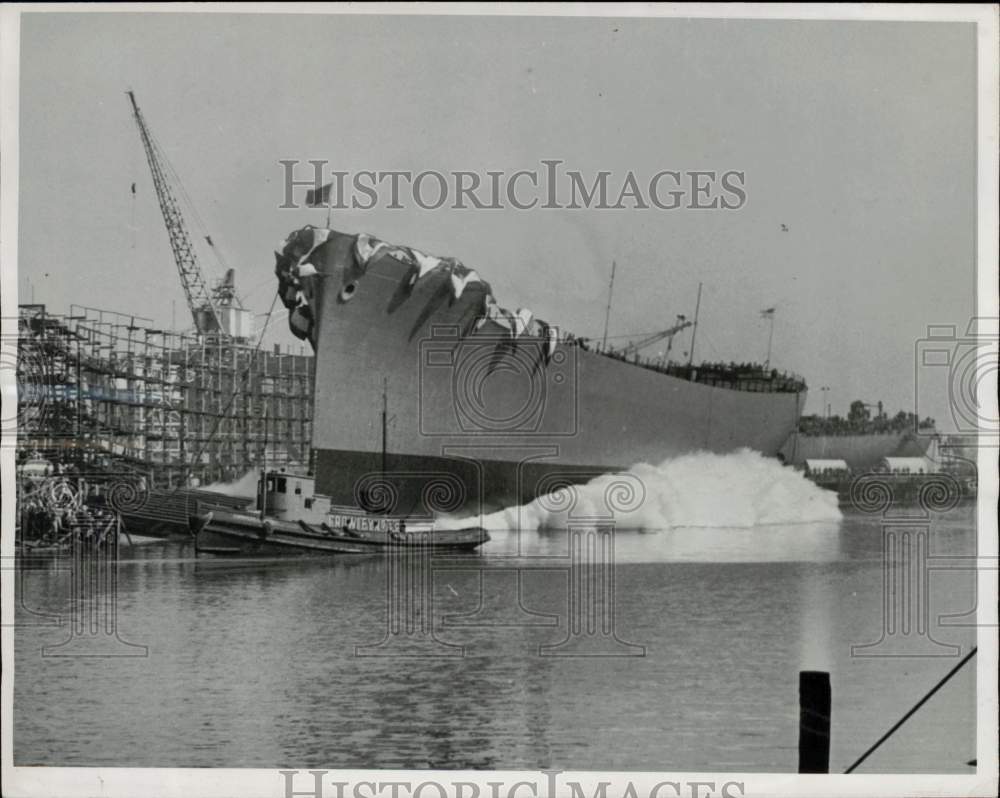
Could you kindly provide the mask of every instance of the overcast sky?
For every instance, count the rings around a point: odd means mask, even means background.
[[[837,413],[853,398],[913,408],[914,344],[932,323],[966,324],[973,308],[975,211],[975,38],[972,24],[526,18],[26,13],[22,16],[20,122],[20,295],[64,312],[72,302],[136,313],[163,325],[191,324],[124,90],[133,88],[147,119],[252,308],[264,314],[274,294],[272,249],[292,229],[325,221],[322,210],[278,210],[283,199],[281,159],[324,159],[343,170],[502,170],[535,169],[542,158],[557,158],[588,175],[607,169],[620,181],[629,170],[648,176],[662,170],[745,170],[747,202],[741,210],[385,210],[334,212],[333,226],[460,258],[490,281],[502,306],[523,307],[582,336],[602,333],[611,261],[618,261],[611,335],[665,328],[678,313],[692,314],[699,280],[705,283],[697,348],[698,359],[763,359],[768,337],[760,309],[776,306],[773,364],[805,375],[811,387],[809,410],[819,412],[824,384]],[[943,396],[927,407],[934,415],[946,413]]]

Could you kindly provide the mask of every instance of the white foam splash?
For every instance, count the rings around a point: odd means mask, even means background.
[[[585,484],[562,488],[522,506],[509,508],[474,518],[438,518],[440,528],[460,528],[476,522],[489,531],[565,529],[575,518],[611,517],[617,528],[655,531],[686,527],[736,528],[835,521],[842,518],[835,493],[819,488],[800,473],[754,451],[745,448],[729,454],[698,452],[666,460],[658,465],[639,463],[623,473],[602,475]]]
[[[251,469],[238,479],[232,482],[218,482],[205,486],[203,489],[230,496],[241,497],[252,497],[256,495],[260,471],[255,469]]]

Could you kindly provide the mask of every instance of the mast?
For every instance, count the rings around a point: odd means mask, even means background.
[[[381,448],[381,474],[384,482],[387,469],[387,378],[383,378],[382,412],[381,415],[382,437]]]
[[[602,350],[606,351],[607,345],[608,331],[610,315],[612,304],[613,290],[616,267],[616,261],[613,260],[609,288],[609,292],[604,329],[602,345]]]
[[[268,478],[267,465],[268,425],[268,409],[265,407],[263,419],[264,425],[262,463],[261,479],[260,484],[261,501],[260,518],[263,522],[266,514],[267,498],[267,482]]]
[[[696,335],[700,309],[700,304],[702,292],[702,283],[699,282],[696,304],[695,314],[692,329],[692,339],[689,354],[688,367],[692,367],[694,356]]]
[[[773,307],[767,316],[770,324],[767,351],[767,355],[764,364],[764,369],[767,370],[770,365],[771,353],[772,349],[774,326],[774,311]]]

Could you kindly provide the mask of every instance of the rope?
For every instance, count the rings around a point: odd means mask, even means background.
[[[131,237],[131,250],[135,251],[137,242],[136,217],[136,188],[137,178],[135,164],[135,147],[131,147],[130,170],[129,174],[130,182],[130,222],[129,226]]]
[[[244,294],[243,299],[244,301],[248,302],[250,298],[260,290],[268,285],[273,283],[274,279],[274,274],[272,273],[257,283]],[[257,314],[261,316],[266,314]]]
[[[607,335],[607,341],[631,339],[639,339],[658,334],[661,330],[652,330],[654,331],[612,335]],[[589,336],[589,340],[595,340],[604,336]],[[577,336],[580,337],[587,337],[585,336]]]
[[[129,139],[133,141],[129,154],[129,166],[128,179],[130,183],[130,223],[129,227],[131,236],[131,250],[136,250],[136,197],[137,171],[136,167],[137,153],[137,148],[135,140],[131,134],[132,120],[130,118],[124,121],[128,126],[130,130],[129,135]]]
[[[973,647],[971,651],[950,671],[916,704],[845,771],[845,774],[850,774],[860,765],[914,714],[977,653],[978,647]]]

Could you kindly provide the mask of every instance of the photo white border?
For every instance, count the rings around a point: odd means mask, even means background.
[[[998,195],[998,11],[995,5],[856,4],[852,5],[712,4],[656,5],[644,3],[503,5],[478,3],[460,6],[403,3],[336,5],[291,3],[57,4],[0,6],[0,311],[5,325],[17,315],[18,134],[20,13],[153,11],[159,13],[375,14],[630,17],[694,17],[701,18],[969,22],[977,24],[978,138],[977,312],[981,318],[998,318],[998,221],[1000,214]],[[675,781],[744,782],[744,796],[993,796],[997,794],[998,743],[997,676],[997,569],[979,570],[977,685],[977,773],[966,775],[819,775],[736,773],[622,773],[562,772],[559,781],[580,781],[590,796],[601,779],[623,787],[630,780],[642,797],[665,777]],[[14,556],[14,501],[3,501],[0,509],[2,570],[2,642],[3,668],[0,696],[4,733],[0,738],[1,789],[4,796],[135,796],[173,798],[238,795],[247,798],[284,798],[284,777],[270,769],[13,768],[12,726],[14,581],[7,566]],[[487,780],[546,782],[540,771],[330,771],[324,781],[402,780],[479,783],[483,798],[490,795]],[[997,449],[979,448],[979,558],[997,557]],[[3,497],[14,496],[14,447],[0,447]],[[997,376],[995,370],[980,382],[980,407],[996,418]],[[5,407],[16,406],[16,385],[9,369],[0,369],[0,387]],[[6,342],[17,327],[0,331]],[[613,786],[608,789],[609,798],[622,794]]]

